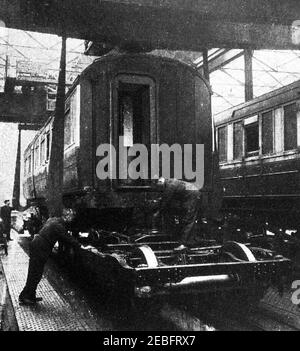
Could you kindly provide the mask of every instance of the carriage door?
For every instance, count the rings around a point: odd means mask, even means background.
[[[155,95],[155,86],[153,80],[147,77],[126,75],[121,75],[117,77],[117,110],[115,122],[116,123],[117,135],[116,145],[118,145],[117,153],[118,163],[117,172],[118,176],[117,183],[117,187],[147,187],[151,184],[149,183],[150,167],[151,144],[156,143]],[[143,158],[139,152],[135,155],[130,155],[130,151],[136,144],[143,145],[146,152],[143,152]],[[134,167],[136,166],[137,174],[144,175],[138,178],[136,176],[132,179],[129,169],[130,165]],[[147,164],[143,163],[144,166],[140,167],[140,160],[144,160]]]

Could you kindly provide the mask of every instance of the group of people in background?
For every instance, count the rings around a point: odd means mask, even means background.
[[[3,205],[0,210],[0,245],[2,244],[3,247],[6,255],[8,255],[8,242],[13,240],[10,235],[11,229],[11,217],[12,207],[10,206],[10,202],[9,200],[5,200]]]

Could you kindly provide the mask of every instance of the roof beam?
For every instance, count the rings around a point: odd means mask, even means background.
[[[244,51],[242,49],[238,52],[237,52],[233,50],[223,49],[215,56],[209,59],[209,64],[208,62],[209,68],[209,72],[211,73],[222,68],[226,65],[240,57],[244,55]],[[200,62],[198,68],[201,71],[203,68],[203,62]]]
[[[192,11],[203,17],[213,19],[219,19],[232,21],[238,18],[241,22],[250,23],[276,23],[287,24],[300,18],[299,16],[300,12],[298,0],[287,0],[278,2],[273,0],[196,0],[119,0],[104,0],[103,3],[134,5],[141,7],[151,7],[161,9],[171,9],[181,11]],[[97,2],[95,1],[86,1],[89,2]]]
[[[254,95],[253,88],[253,51],[248,49],[244,50],[244,54],[245,82],[245,100],[247,101],[252,100]]]

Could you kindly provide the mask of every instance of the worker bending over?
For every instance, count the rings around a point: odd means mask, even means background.
[[[199,188],[193,184],[185,181],[174,179],[169,179],[159,178],[158,183],[157,182],[159,188],[163,189],[163,194],[159,210],[154,217],[162,216],[164,231],[175,239],[185,244],[190,243],[195,233],[197,221],[200,215],[200,202],[201,198]]]
[[[30,244],[30,254],[28,271],[26,284],[19,297],[19,301],[21,304],[32,305],[43,299],[36,297],[36,289],[42,277],[45,265],[57,241],[71,246],[75,249],[79,249],[81,246],[78,241],[68,234],[67,228],[68,224],[72,222],[74,218],[74,212],[71,210],[64,209],[62,217],[55,217],[48,219],[44,226],[34,238]]]

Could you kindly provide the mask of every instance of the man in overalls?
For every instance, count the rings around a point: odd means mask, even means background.
[[[81,246],[78,241],[69,235],[66,227],[74,218],[74,213],[70,210],[65,209],[62,217],[55,217],[48,219],[44,226],[34,238],[30,244],[30,255],[27,279],[26,284],[19,297],[20,304],[32,305],[43,299],[36,297],[36,289],[42,277],[45,265],[49,257],[56,242],[58,241],[71,246],[75,249],[79,249]]]
[[[158,186],[163,189],[163,196],[160,204],[159,215],[161,215],[163,219],[163,225],[166,232],[176,240],[179,240],[182,244],[190,243],[195,233],[197,221],[200,215],[200,204],[201,196],[198,187],[191,183],[185,181],[174,179],[168,179],[160,178],[158,181]]]

